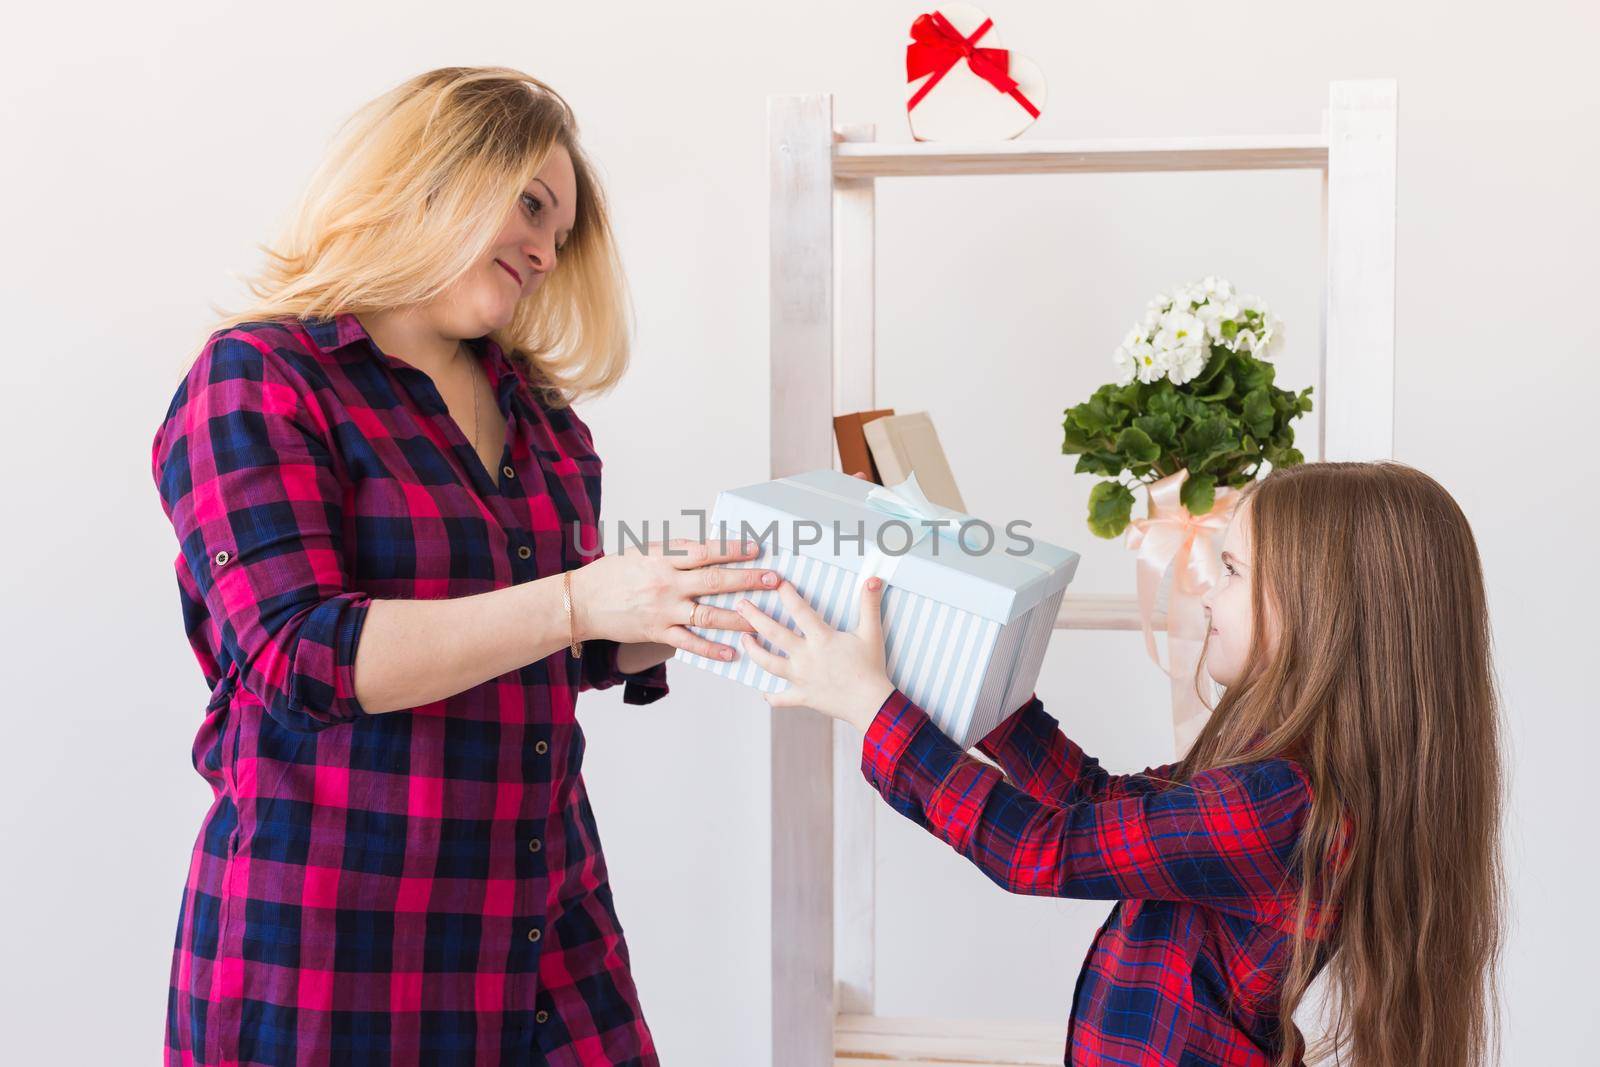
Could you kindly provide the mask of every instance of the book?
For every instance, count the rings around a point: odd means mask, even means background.
[[[883,485],[899,484],[915,472],[918,484],[931,502],[962,512],[966,509],[930,416],[926,411],[900,415],[888,415],[863,423],[862,430]]]
[[[876,419],[895,414],[892,408],[849,413],[834,417],[834,430],[843,473],[851,474],[864,470],[875,483],[884,484],[873,458],[863,432],[863,425]]]

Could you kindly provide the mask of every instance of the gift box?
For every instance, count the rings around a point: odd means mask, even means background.
[[[907,111],[913,137],[919,141],[986,141],[1016,138],[1038,118],[1045,103],[1046,85],[1041,71],[1031,59],[1001,47],[993,21],[982,11],[967,4],[947,4],[914,19],[905,53],[907,80]]]
[[[914,476],[887,488],[831,470],[817,470],[719,493],[708,523],[706,541],[758,541],[759,557],[720,566],[770,569],[786,577],[832,628],[848,631],[857,625],[861,583],[874,574],[886,580],[881,606],[890,681],[927,712],[939,728],[966,748],[972,746],[1031,696],[1063,596],[1079,561],[1078,553],[1036,539],[1010,522],[1001,528],[926,500]],[[765,692],[781,692],[789,683],[761,669],[747,653],[725,662],[678,650],[674,658]],[[744,597],[785,626],[797,628],[774,589],[701,596],[699,602],[728,609]],[[694,628],[701,636],[739,649],[739,631]]]

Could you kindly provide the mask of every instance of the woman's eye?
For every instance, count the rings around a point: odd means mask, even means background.
[[[542,203],[534,195],[524,193],[523,198],[524,204],[529,205],[530,214],[537,215],[542,208]]]
[[[1223,565],[1226,573],[1231,576],[1236,574],[1236,573],[1231,563],[1224,561]]]

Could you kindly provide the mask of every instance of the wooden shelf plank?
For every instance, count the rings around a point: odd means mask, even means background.
[[[978,1020],[958,1020],[860,1015],[839,1015],[835,1022],[835,1067],[980,1067],[1047,1067],[1061,1063],[1065,1045],[1065,1024]]]
[[[1063,598],[1055,624],[1055,629],[1127,630],[1142,631],[1137,598],[1131,595],[1107,595],[1075,594],[1068,592]],[[1166,614],[1158,609],[1153,615],[1152,628],[1163,632],[1166,628]]]
[[[880,143],[839,143],[834,146],[833,170],[836,179],[947,175],[1058,173],[1105,173],[1301,169],[1326,169],[1329,143],[1323,134],[1184,138],[1083,140],[1077,141],[1012,141],[989,144],[957,144],[938,142]]]

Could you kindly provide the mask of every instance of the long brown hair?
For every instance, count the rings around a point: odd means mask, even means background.
[[[428,302],[474,265],[499,231],[519,196],[558,144],[568,151],[575,171],[578,212],[558,263],[535,295],[521,301],[509,325],[490,334],[556,406],[612,388],[624,373],[630,356],[631,307],[601,184],[578,139],[578,125],[568,104],[552,87],[525,73],[508,67],[444,67],[418,74],[363,105],[345,123],[303,192],[275,246],[262,245],[267,264],[246,283],[256,300],[247,308],[224,315],[215,328],[284,316],[319,317],[399,308]]]
[[[1286,754],[1300,763],[1310,779],[1314,801],[1299,843],[1299,906],[1279,1004],[1282,1051],[1276,1067],[1333,1056],[1360,1067],[1480,1064],[1499,1052],[1498,974],[1505,888],[1499,841],[1502,805],[1502,731],[1480,559],[1468,522],[1452,497],[1430,476],[1399,462],[1315,462],[1279,469],[1246,487],[1239,503],[1250,525],[1254,634],[1240,681],[1228,688],[1174,776],[1183,781],[1202,769]],[[1325,963],[1329,1024],[1319,1043],[1308,1050],[1292,1016]],[[1314,896],[1336,904],[1338,916],[1319,942],[1311,919]],[[1267,646],[1269,610],[1277,622],[1277,647]]]

